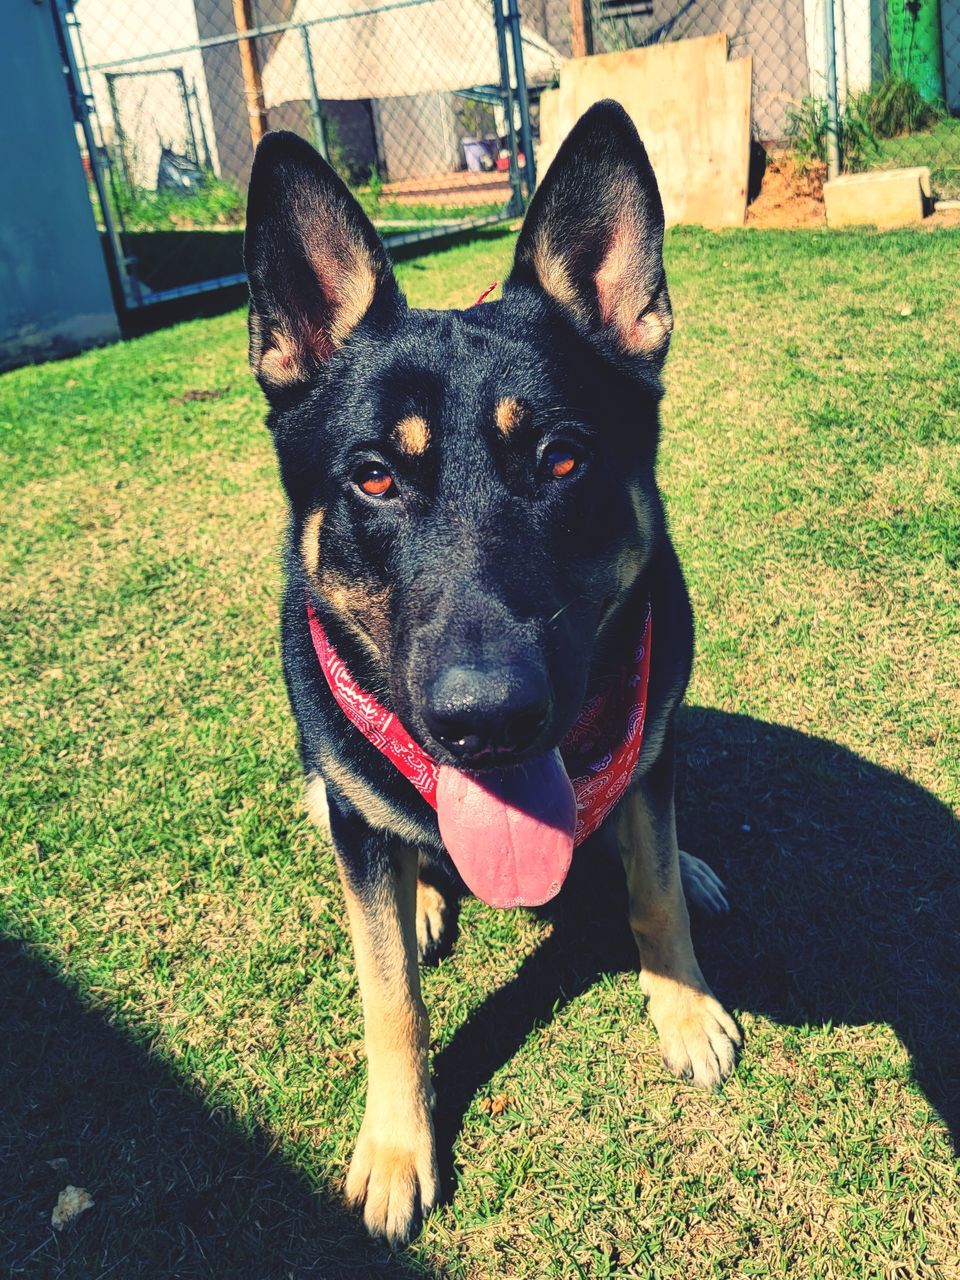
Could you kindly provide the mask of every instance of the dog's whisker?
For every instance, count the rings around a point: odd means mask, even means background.
[[[578,602],[589,598],[584,592],[575,596],[554,613],[545,623],[545,627],[550,627],[561,615]]]

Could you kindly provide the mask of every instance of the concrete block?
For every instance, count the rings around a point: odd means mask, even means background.
[[[884,228],[910,225],[921,221],[928,210],[931,198],[930,172],[926,166],[874,171],[845,175],[824,184],[823,188],[827,225],[834,228],[859,225],[873,225]]]

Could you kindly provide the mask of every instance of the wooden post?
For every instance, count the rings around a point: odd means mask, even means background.
[[[592,55],[594,51],[591,0],[570,0],[571,34],[571,53],[573,57],[580,57]]]
[[[258,53],[253,38],[238,41],[251,138],[255,148],[267,130],[267,115],[262,86]],[[253,29],[249,0],[233,0],[234,25],[239,34]]]

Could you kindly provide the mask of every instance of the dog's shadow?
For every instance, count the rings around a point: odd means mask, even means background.
[[[435,1276],[435,1268],[369,1239],[358,1216],[343,1207],[335,1190],[313,1185],[271,1135],[248,1114],[241,1123],[228,1107],[213,1108],[179,1075],[71,990],[30,947],[0,937],[0,1256],[3,1276],[23,1275],[38,1280],[87,1280],[91,1277],[198,1280],[229,1276],[231,1280],[331,1280],[359,1276],[398,1280]],[[93,1206],[61,1232],[51,1229],[51,1210],[67,1184],[84,1188],[93,1198]]]
[[[889,1023],[912,1056],[914,1077],[950,1129],[955,1145],[960,1139],[960,1031],[955,1015],[960,971],[960,830],[950,810],[921,787],[830,742],[757,720],[700,708],[686,708],[679,719],[678,822],[681,845],[702,857],[724,878],[733,906],[730,917],[695,927],[695,941],[703,969],[723,1003],[791,1025]],[[533,1028],[606,974],[636,967],[636,952],[627,927],[624,884],[613,868],[600,875],[578,859],[552,914],[554,930],[508,984],[492,993],[435,1059],[438,1144],[449,1182],[451,1147],[473,1095],[516,1051]]]

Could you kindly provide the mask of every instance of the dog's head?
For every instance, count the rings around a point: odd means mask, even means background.
[[[661,520],[654,479],[660,373],[673,323],[662,261],[663,211],[654,175],[634,126],[615,103],[589,110],[566,140],[528,209],[502,301],[446,313],[408,309],[376,231],[343,184],[307,143],[291,134],[270,134],[259,146],[251,181],[245,253],[250,283],[250,360],[271,407],[270,419],[292,512],[294,542],[322,618],[351,644],[406,727],[439,761],[477,769],[531,758],[555,747],[579,713],[598,641],[643,576]]]

